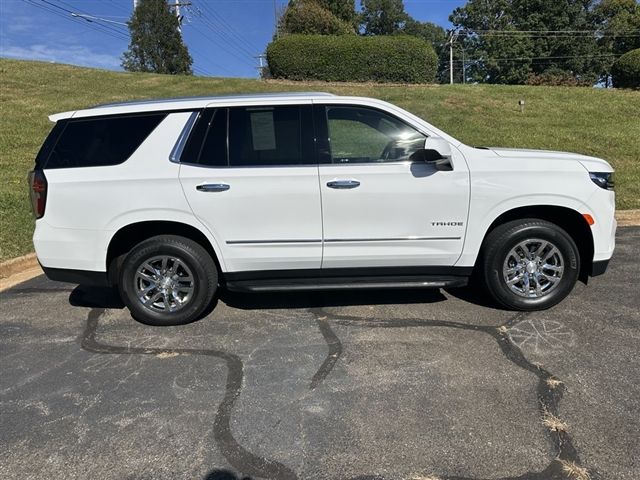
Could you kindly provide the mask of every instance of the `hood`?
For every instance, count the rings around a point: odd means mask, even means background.
[[[572,161],[578,161],[588,172],[612,172],[613,169],[608,162],[602,159],[595,157],[574,153],[558,151],[527,149],[505,148],[498,148],[490,147],[489,149],[500,157],[524,159],[534,159],[538,158],[563,160]]]

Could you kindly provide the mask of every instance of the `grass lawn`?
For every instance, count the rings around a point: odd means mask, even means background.
[[[0,167],[2,171],[0,190],[0,261],[33,251],[31,240],[33,225],[27,193],[26,174],[32,168],[35,155],[52,125],[47,118],[49,114],[108,102],[144,98],[220,94],[242,92],[321,90],[339,94],[375,97],[394,103],[412,112],[468,144],[477,145],[536,148],[572,151],[609,159],[616,171],[618,209],[640,208],[640,92],[576,88],[478,85],[430,86],[403,86],[271,83],[254,80],[191,77],[122,73],[47,63],[0,59]],[[526,101],[524,114],[519,112],[518,102],[521,98]]]

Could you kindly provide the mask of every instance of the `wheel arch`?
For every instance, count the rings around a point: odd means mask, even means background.
[[[106,259],[107,273],[112,284],[117,283],[117,273],[124,255],[131,250],[134,246],[147,239],[159,235],[176,235],[191,239],[204,247],[213,259],[220,275],[224,275],[218,254],[212,242],[207,235],[193,225],[171,220],[151,220],[131,223],[124,226],[117,230],[110,240],[107,248]]]
[[[535,205],[512,208],[500,214],[489,226],[484,235],[483,240],[476,263],[480,261],[485,246],[485,242],[490,232],[498,226],[510,221],[525,218],[534,218],[548,221],[557,225],[566,231],[576,243],[580,257],[580,270],[579,279],[585,283],[592,271],[594,251],[594,240],[591,228],[581,213],[571,208],[553,205]]]

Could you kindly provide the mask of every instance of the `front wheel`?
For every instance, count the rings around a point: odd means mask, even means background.
[[[132,249],[124,260],[120,273],[119,286],[121,297],[135,319],[146,324],[160,326],[178,325],[188,323],[198,318],[211,302],[217,288],[218,278],[216,266],[210,255],[201,245],[184,237],[169,235],[161,235],[145,240]]]
[[[488,291],[495,300],[506,307],[517,310],[542,310],[557,304],[571,292],[577,280],[580,269],[580,260],[578,248],[572,238],[561,228],[553,223],[536,219],[524,219],[506,223],[497,227],[486,237],[483,261],[483,280]]]

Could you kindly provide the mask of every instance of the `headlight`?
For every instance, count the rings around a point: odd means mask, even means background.
[[[595,184],[601,188],[609,190],[614,190],[614,172],[590,172],[589,175],[591,179]]]

